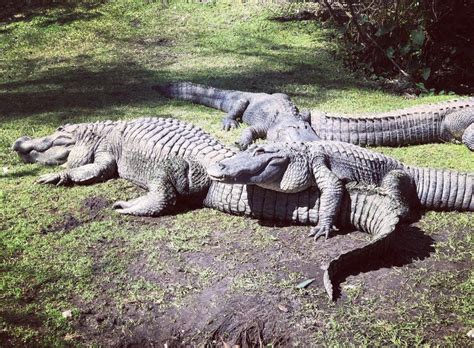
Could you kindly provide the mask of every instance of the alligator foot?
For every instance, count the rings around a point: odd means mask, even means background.
[[[235,120],[226,118],[222,120],[222,129],[228,131],[232,129],[238,128],[239,127],[239,123]]]
[[[138,198],[127,201],[118,201],[112,204],[112,208],[115,209],[125,209],[129,208],[135,204],[136,204],[136,201],[142,197],[138,197]]]
[[[236,142],[234,143],[237,148],[241,151],[245,151],[249,146],[251,144],[247,143],[240,142]]]
[[[36,181],[36,183],[41,184],[54,184],[57,186],[64,185],[68,184],[69,180],[68,176],[65,172],[62,172],[58,173],[53,173],[45,174],[39,177]]]
[[[319,237],[324,236],[325,236],[326,241],[329,237],[329,235],[332,231],[336,231],[336,228],[334,227],[331,228],[330,226],[317,226],[311,228],[308,237],[314,237],[315,242]]]
[[[155,216],[159,215],[165,209],[175,203],[175,197],[167,197],[162,193],[150,192],[143,196],[127,201],[119,201],[115,202],[112,206],[118,213],[123,214],[141,216]]]

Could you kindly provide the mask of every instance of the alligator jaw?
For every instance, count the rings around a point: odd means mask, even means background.
[[[287,158],[280,156],[268,157],[255,165],[255,166],[243,168],[239,168],[238,162],[245,159],[237,158],[235,156],[208,167],[207,172],[211,180],[227,183],[242,184],[253,184],[268,183],[280,178],[286,169]]]
[[[39,163],[45,165],[59,165],[66,162],[74,142],[72,138],[56,133],[53,135],[41,138],[31,138],[27,136],[23,136],[16,140],[12,146],[12,150],[16,152],[25,163]]]

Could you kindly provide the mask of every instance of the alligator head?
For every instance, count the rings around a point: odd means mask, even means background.
[[[311,176],[311,169],[307,158],[296,149],[301,144],[268,143],[261,145],[253,145],[246,150],[235,155],[216,164],[211,165],[208,169],[208,174],[212,180],[228,183],[247,184],[252,184],[276,191],[287,192],[298,192],[304,190],[313,185],[313,180]]]
[[[266,137],[270,140],[278,142],[303,142],[316,141],[320,139],[312,128],[309,122],[302,119],[291,119],[287,120],[283,120],[277,123],[273,126],[268,129]]]
[[[65,163],[67,160],[70,152],[76,141],[74,132],[78,126],[73,125],[67,125],[60,127],[52,134],[45,137],[35,138],[31,138],[27,136],[23,136],[16,140],[12,146],[12,150],[16,151],[23,161],[27,163],[37,163],[45,165],[59,165]]]

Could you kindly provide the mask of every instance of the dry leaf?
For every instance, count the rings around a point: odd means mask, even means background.
[[[308,279],[298,284],[296,287],[300,289],[303,289],[310,285],[313,281],[314,283],[315,278],[310,278],[312,279]]]
[[[72,316],[72,310],[67,310],[61,313],[63,318],[71,318]]]

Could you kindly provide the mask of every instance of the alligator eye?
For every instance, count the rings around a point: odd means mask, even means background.
[[[254,156],[260,155],[265,153],[265,150],[261,148],[256,149],[253,153],[253,157]]]

